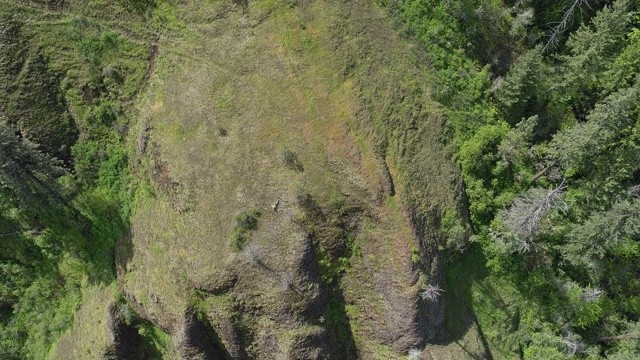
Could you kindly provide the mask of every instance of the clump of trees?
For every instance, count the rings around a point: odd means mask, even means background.
[[[563,199],[566,187],[563,183],[553,189],[532,188],[515,198],[510,208],[499,211],[496,217],[497,227],[505,229],[501,231],[491,230],[492,235],[495,242],[505,254],[518,253],[528,253],[537,250],[535,241],[545,230],[545,223],[551,216],[568,210],[566,203]]]
[[[10,201],[18,207],[26,208],[45,205],[43,200],[60,197],[61,190],[56,180],[66,172],[60,161],[40,151],[35,143],[21,137],[16,127],[9,124],[6,118],[0,117],[0,167],[0,189],[4,199]]]
[[[640,353],[635,336],[640,318],[640,260],[640,135],[640,2],[635,0],[595,1],[532,1],[466,0],[462,1],[407,0],[388,3],[411,35],[423,44],[438,81],[438,98],[448,109],[448,121],[453,139],[455,156],[464,177],[475,238],[483,249],[493,275],[510,281],[520,290],[523,309],[534,303],[539,311],[534,318],[523,317],[518,325],[524,337],[520,345],[525,358],[564,358],[574,356],[638,357]]]

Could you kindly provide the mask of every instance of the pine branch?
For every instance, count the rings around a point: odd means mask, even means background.
[[[563,16],[562,20],[556,26],[552,28],[551,34],[549,39],[543,48],[543,52],[547,52],[550,48],[558,42],[560,36],[566,29],[569,19],[571,19],[576,9],[580,8],[581,6],[585,4],[589,7],[588,0],[575,0],[572,4],[567,10]]]
[[[6,237],[22,234],[22,232],[20,231],[14,231],[16,232],[12,232],[0,234],[0,237]]]

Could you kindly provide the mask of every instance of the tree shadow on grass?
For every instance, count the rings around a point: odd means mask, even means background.
[[[336,285],[333,289],[329,290],[329,301],[324,312],[324,327],[327,329],[330,340],[335,346],[333,355],[341,359],[357,359],[357,351],[349,318],[346,311],[345,300],[339,285]]]
[[[445,298],[446,304],[445,333],[441,335],[438,345],[447,345],[456,344],[472,358],[480,358],[493,359],[489,345],[475,314],[473,305],[472,290],[472,285],[484,279],[488,274],[485,264],[486,260],[479,244],[474,244],[464,256],[447,268],[447,276]],[[483,349],[481,355],[477,353],[477,349],[467,349],[461,341],[474,325],[477,330]],[[491,297],[493,301],[502,301],[497,297],[492,296],[491,289],[484,289],[483,295]]]

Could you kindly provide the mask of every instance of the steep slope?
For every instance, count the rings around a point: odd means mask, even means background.
[[[401,358],[453,359],[474,358],[638,358],[640,353],[640,161],[640,60],[640,0],[581,1],[421,0],[252,0],[0,0],[0,358],[4,359]]]
[[[53,345],[65,332],[69,341],[59,348],[74,346],[74,352],[60,356],[67,359],[74,353],[86,357],[85,348],[90,345],[99,353],[99,344],[104,344],[104,311],[114,294],[115,272],[114,253],[116,241],[128,227],[128,204],[133,196],[126,151],[122,146],[131,104],[142,85],[149,61],[148,34],[140,27],[139,18],[115,2],[103,7],[94,2],[2,0],[0,4],[0,153],[0,284],[0,359],[42,359],[56,352]],[[75,316],[77,330],[69,331]],[[96,324],[102,325],[93,332],[87,333]]]
[[[446,334],[440,332],[445,312],[443,299],[422,300],[418,294],[428,286],[444,287],[439,251],[454,243],[439,228],[445,214],[461,219],[461,184],[443,143],[444,117],[429,97],[429,76],[415,49],[398,37],[382,11],[365,2],[304,1],[299,3],[287,1],[230,2],[215,1],[207,5],[196,2],[177,5],[166,34],[159,39],[155,70],[141,103],[137,133],[130,138],[137,151],[135,170],[153,184],[138,201],[129,236],[122,240],[117,252],[118,276],[122,293],[142,316],[173,335],[184,357],[218,358],[221,352],[192,346],[188,328],[206,332],[227,357],[285,358],[393,358]],[[460,219],[457,245],[464,246],[464,222]],[[243,214],[245,220],[256,213],[257,227],[235,218]],[[195,318],[204,323],[195,327],[188,325]]]

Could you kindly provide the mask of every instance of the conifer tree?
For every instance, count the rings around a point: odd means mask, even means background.
[[[6,119],[0,118],[0,194],[20,208],[41,207],[48,199],[64,200],[60,193],[60,188],[56,180],[65,173],[60,161],[40,151],[38,146],[26,139],[20,137],[16,129],[8,123]]]

